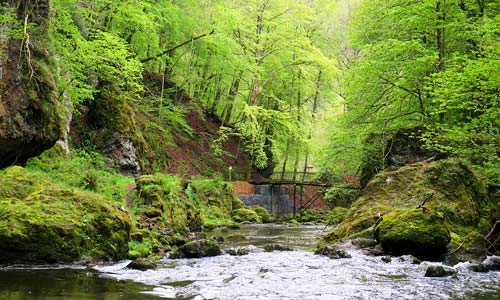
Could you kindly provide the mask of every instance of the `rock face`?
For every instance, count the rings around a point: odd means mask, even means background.
[[[74,144],[78,146],[88,144],[94,145],[107,159],[108,164],[125,176],[136,177],[140,176],[143,169],[142,164],[151,158],[146,155],[150,150],[139,127],[137,117],[137,108],[122,97],[119,90],[112,86],[109,86],[100,93],[92,102],[81,108],[81,113],[79,118],[74,118],[71,124],[71,133]],[[143,154],[142,161],[139,154]]]
[[[434,256],[444,253],[449,241],[452,249],[460,249],[453,253],[453,261],[466,261],[484,253],[484,242],[480,242],[491,225],[491,220],[496,220],[499,204],[489,199],[484,184],[468,166],[458,160],[447,159],[430,162],[421,162],[405,166],[395,170],[389,169],[376,175],[363,190],[360,198],[354,202],[345,219],[322,240],[321,244],[331,244],[346,238],[364,237],[369,238],[376,237],[385,250],[400,254],[430,255]],[[424,208],[415,209],[420,206]],[[449,225],[447,230],[445,224]]]
[[[10,60],[6,61],[0,56],[0,168],[6,167],[13,164],[24,164],[28,158],[38,155],[53,146],[55,142],[64,136],[64,117],[59,113],[60,107],[55,91],[54,79],[48,70],[39,66],[34,60],[29,68],[25,63],[25,59],[20,59],[18,55],[20,46],[17,42],[3,40],[0,34],[0,49],[5,49]],[[31,71],[37,76],[30,76]],[[20,67],[18,62],[22,62]]]
[[[421,127],[411,127],[413,128],[400,129],[392,134],[389,139],[379,134],[371,134],[364,142],[365,146],[363,152],[363,162],[360,168],[360,182],[362,187],[365,187],[368,182],[378,173],[387,168],[396,168],[415,163],[432,159],[443,158],[442,155],[426,149],[421,141],[421,136],[425,133],[425,129]],[[383,144],[380,142],[386,140],[388,140]]]
[[[130,217],[117,207],[110,205],[111,201],[98,195],[55,185],[47,178],[41,175],[31,173],[20,167],[12,167],[4,170],[0,177],[0,258],[0,263],[27,262],[71,262],[76,261],[83,257],[90,257],[96,260],[123,259],[128,256],[129,231],[131,224]]]
[[[105,146],[102,151],[105,157],[109,158],[111,165],[121,173],[126,176],[137,177],[141,175],[141,167],[138,159],[136,155],[136,150],[133,142],[124,136],[117,132],[112,135],[112,136]]]
[[[400,167],[418,162],[440,157],[440,155],[434,152],[425,149],[420,139],[421,136],[424,130],[423,128],[410,128],[400,130],[394,134],[392,138],[388,142],[386,146],[385,157],[385,167]]]
[[[435,213],[422,211],[421,208],[407,211],[395,211],[383,216],[379,222],[375,225],[375,236],[378,242],[380,242],[384,250],[397,255],[406,254],[411,254],[417,256],[438,256],[444,254],[447,250],[447,246],[450,241],[451,237],[443,216]]]

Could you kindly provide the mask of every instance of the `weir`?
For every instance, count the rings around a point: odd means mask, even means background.
[[[290,198],[288,191],[286,187],[281,185],[274,185],[267,184],[263,185],[253,185],[253,194],[241,195],[238,196],[243,202],[246,206],[256,206],[260,205],[267,209],[270,213],[275,214],[285,214],[294,212],[294,207]]]
[[[300,179],[299,180],[292,178],[282,177],[278,179],[256,179],[248,181],[235,181],[235,191],[238,196],[246,206],[262,206],[268,210],[271,214],[281,214],[298,213],[307,208],[313,208],[321,210],[329,210],[328,205],[324,202],[320,188],[326,188],[331,187],[333,182],[325,183],[314,180],[312,174],[306,174],[309,176],[305,176],[299,172],[298,176],[292,176]]]

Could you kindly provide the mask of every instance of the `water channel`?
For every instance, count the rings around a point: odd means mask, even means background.
[[[206,299],[231,300],[270,299],[425,299],[462,299],[481,300],[500,299],[500,272],[476,273],[467,270],[467,262],[454,266],[458,271],[457,276],[442,278],[428,278],[424,276],[427,265],[437,263],[425,262],[415,265],[407,257],[394,257],[390,263],[383,262],[380,257],[368,256],[355,249],[348,249],[353,258],[333,260],[326,257],[314,255],[310,250],[324,231],[324,226],[248,225],[244,225],[240,230],[211,233],[224,236],[223,247],[254,245],[258,247],[256,251],[244,256],[224,255],[210,258],[173,260],[165,258],[160,261],[160,267],[155,270],[139,271],[126,268],[128,261],[88,268],[76,266],[0,266],[0,300],[60,300],[65,299],[94,300],[112,300],[187,299],[201,300]],[[294,251],[259,252],[259,248],[273,242],[292,247]]]

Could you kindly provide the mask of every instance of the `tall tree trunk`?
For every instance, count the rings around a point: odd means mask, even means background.
[[[283,180],[284,180],[285,172],[286,172],[286,168],[289,156],[290,146],[291,140],[290,142],[290,137],[288,137],[286,146],[284,156],[282,167],[282,169],[280,179]]]
[[[284,161],[283,159],[281,178],[283,181],[286,170],[286,167],[288,162],[289,154],[291,143],[291,139],[292,138],[288,137],[284,155]],[[289,109],[290,115],[293,110],[293,97],[295,89],[295,73],[292,74],[291,82],[290,91],[291,89],[289,100],[290,98],[289,105]],[[294,54],[294,60],[295,58],[295,52]]]
[[[225,105],[223,114],[222,118],[223,122],[227,124],[228,123],[230,122],[233,108],[234,102],[238,93],[241,80],[243,73],[241,70],[238,75],[233,81],[231,87],[229,91],[226,105]]]
[[[437,0],[435,9],[437,16],[436,38],[438,54],[438,64],[437,68],[438,72],[444,72],[446,69],[445,59],[446,51],[445,30],[446,14],[446,0]],[[439,116],[439,120],[442,124],[445,120],[445,114],[440,112]]]
[[[219,103],[222,95],[222,91],[221,84],[220,85],[222,75],[220,75],[217,77],[216,86],[216,90],[214,100],[211,107],[211,112],[212,114],[216,114],[216,110]]]
[[[438,71],[441,72],[445,71],[446,67],[445,62],[446,49],[445,34],[446,10],[446,0],[438,0],[436,3],[436,7],[435,9],[437,14],[438,24],[436,28],[436,37],[438,53]]]

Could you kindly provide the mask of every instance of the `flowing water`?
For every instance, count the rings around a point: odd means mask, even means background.
[[[333,260],[326,257],[314,255],[310,250],[325,228],[320,226],[245,225],[241,230],[215,233],[226,237],[223,247],[254,245],[261,247],[269,243],[278,243],[292,247],[296,251],[278,252],[254,252],[244,256],[223,255],[216,257],[196,259],[161,259],[159,269],[144,271],[126,269],[127,261],[90,269],[82,268],[6,267],[0,270],[0,299],[16,300],[21,299],[37,300],[82,299],[110,300],[119,299],[129,300],[164,299],[218,299],[222,300],[265,299],[452,299],[500,299],[500,272],[476,273],[468,271],[466,263],[454,266],[458,271],[457,276],[442,278],[426,278],[424,274],[427,266],[436,263],[424,262],[416,266],[407,257],[394,257],[390,263],[384,263],[380,257],[366,256],[360,250],[348,249],[353,258]]]

